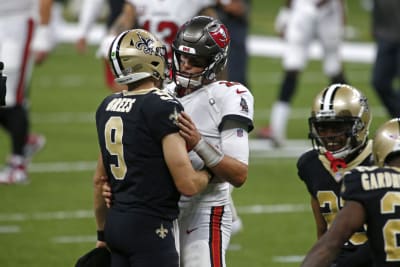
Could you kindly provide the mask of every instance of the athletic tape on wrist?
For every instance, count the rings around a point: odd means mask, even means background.
[[[204,162],[207,167],[211,168],[215,166],[223,159],[224,155],[223,153],[213,146],[209,144],[202,138],[201,138],[197,145],[192,149],[202,158]]]

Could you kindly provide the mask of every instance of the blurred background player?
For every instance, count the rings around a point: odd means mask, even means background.
[[[225,26],[227,27],[231,37],[230,49],[229,50],[227,66],[227,80],[234,82],[238,82],[248,87],[247,71],[248,67],[248,60],[247,41],[249,25],[250,10],[251,8],[249,0],[219,0],[217,6],[217,11],[218,17]]]
[[[160,1],[152,0],[126,0],[122,11],[110,28],[108,34],[101,43],[99,53],[105,57],[107,54],[110,43],[116,35],[125,30],[133,28],[142,28],[156,35],[156,37],[163,41],[167,48],[168,58],[171,63],[172,50],[171,45],[181,25],[191,18],[199,14],[209,15],[215,17],[217,16],[215,9],[215,0],[169,0]],[[184,10],[181,8],[185,6]]]
[[[0,59],[4,64],[4,70],[3,74],[7,77],[6,86],[7,90],[6,97],[5,106],[0,108],[0,124],[7,132],[10,136],[11,140],[11,152],[4,169],[0,171],[0,183],[10,184],[13,183],[28,183],[27,168],[29,161],[33,154],[39,150],[44,146],[45,140],[43,136],[39,135],[30,134],[30,121],[28,113],[29,107],[27,96],[34,60],[39,63],[43,61],[51,48],[48,44],[52,42],[49,38],[51,34],[48,26],[50,19],[52,0],[16,0],[14,1],[3,1],[0,6]],[[34,36],[37,43],[41,43],[45,45],[33,47],[32,44]]]
[[[178,116],[183,109],[179,101],[166,91],[160,89],[167,74],[166,50],[164,44],[150,33],[140,28],[124,32],[117,36],[111,45],[109,59],[116,77],[116,82],[128,85],[128,90],[110,95],[103,100],[96,112],[96,124],[100,149],[100,154],[94,178],[95,188],[94,192],[96,221],[99,231],[104,230],[104,235],[99,234],[97,246],[104,246],[104,240],[111,251],[111,267],[143,267],[152,266],[179,267],[179,239],[177,219],[179,212],[178,202],[181,195],[192,196],[204,190],[213,176],[206,170],[194,171],[188,154],[185,140],[179,135]],[[114,196],[113,204],[108,211],[101,195],[101,177],[108,177]]]
[[[286,6],[281,9],[276,20],[276,30],[283,36],[285,44],[284,49],[283,60],[284,75],[279,90],[278,99],[272,106],[270,118],[270,127],[262,128],[258,133],[259,138],[270,138],[274,146],[278,147],[284,145],[286,138],[287,123],[289,118],[291,109],[290,105],[297,87],[299,75],[305,67],[308,60],[308,54],[309,48],[312,42],[317,39],[321,45],[323,50],[323,71],[329,78],[331,83],[347,83],[343,71],[340,54],[340,48],[343,36],[345,16],[343,0],[286,0]]]
[[[94,23],[98,17],[104,5],[104,0],[84,0],[81,7],[79,16],[78,27],[78,39],[75,46],[77,51],[80,53],[85,53],[87,49],[87,37]],[[106,30],[108,31],[115,20],[120,14],[122,10],[125,0],[107,0],[108,8],[108,14],[106,24]],[[108,60],[101,55],[98,56],[102,58],[104,65],[104,70],[105,80],[107,87],[114,91],[119,91],[125,88],[125,86],[114,82],[114,76],[108,64]]]
[[[385,123],[377,130],[373,142],[373,151],[376,167],[369,167],[361,166],[354,169],[344,177],[344,184],[342,196],[346,204],[338,213],[331,227],[313,247],[305,258],[302,267],[329,267],[334,259],[340,251],[343,244],[360,228],[366,223],[368,229],[367,234],[375,267],[400,267],[400,256],[398,238],[400,230],[400,210],[396,207],[400,206],[400,190],[399,186],[400,176],[400,118],[395,118]]]
[[[304,182],[311,197],[311,206],[315,220],[318,239],[322,237],[330,227],[336,215],[343,206],[341,198],[341,190],[344,173],[359,165],[368,166],[372,164],[372,142],[368,140],[369,127],[372,118],[367,99],[360,91],[353,87],[343,84],[333,84],[320,92],[316,97],[313,103],[309,120],[309,134],[314,148],[301,155],[297,163],[299,177]],[[370,253],[365,231],[362,226],[347,242],[343,242],[340,254],[335,261],[336,267],[362,266],[366,267],[371,265]]]
[[[374,0],[373,3],[372,16],[373,36],[376,42],[377,52],[373,70],[373,74],[372,83],[374,88],[385,107],[391,117],[400,117],[400,43],[400,15],[400,1],[396,0],[390,0],[380,1]]]

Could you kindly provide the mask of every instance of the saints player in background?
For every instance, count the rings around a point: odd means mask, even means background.
[[[359,165],[368,166],[372,164],[372,141],[368,141],[368,134],[371,121],[371,112],[366,98],[360,91],[353,87],[345,84],[333,84],[320,92],[314,100],[309,120],[310,136],[314,148],[302,154],[297,163],[298,175],[305,184],[311,196],[311,206],[315,220],[318,240],[329,229],[336,215],[343,206],[340,192],[344,173]],[[339,255],[335,260],[336,267],[370,266],[371,260],[365,230],[361,226],[356,233],[344,242]]]
[[[100,154],[94,178],[95,189],[94,193],[96,221],[99,233],[97,247],[107,245],[111,251],[111,267],[179,266],[179,246],[177,222],[179,211],[178,203],[180,195],[191,196],[205,189],[212,176],[207,170],[194,171],[187,152],[185,141],[179,134],[178,115],[184,109],[178,100],[160,88],[167,74],[166,49],[160,41],[147,31],[135,29],[121,33],[110,46],[110,62],[116,78],[116,82],[127,85],[128,90],[113,94],[105,98],[96,111],[96,124],[100,149]],[[112,207],[108,210],[101,195],[101,177],[107,177],[111,186],[114,198]]]
[[[301,267],[328,267],[339,252],[343,243],[355,232],[366,223],[368,229],[367,234],[375,267],[400,267],[400,247],[397,236],[400,232],[400,211],[398,207],[400,203],[400,118],[395,118],[383,124],[377,131],[373,141],[373,153],[376,166],[371,167],[359,166],[344,176],[344,183],[342,191],[342,196],[345,202],[344,206],[337,215],[332,225],[328,231],[313,247],[307,255]]]

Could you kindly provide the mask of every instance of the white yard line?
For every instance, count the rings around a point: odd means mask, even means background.
[[[95,123],[95,117],[94,113],[90,112],[69,112],[47,113],[37,113],[33,112],[31,116],[32,116],[32,121],[36,124],[57,124],[80,123]],[[310,114],[310,107],[298,107],[296,108],[292,108],[289,120],[303,120],[308,118]],[[381,118],[386,117],[387,113],[383,106],[374,106],[370,108],[374,111],[374,117]],[[269,117],[270,113],[270,109],[255,109],[254,119],[263,118]]]
[[[6,234],[15,233],[19,233],[21,231],[19,226],[13,225],[0,225],[0,234]]]
[[[54,220],[77,219],[90,219],[94,218],[93,211],[91,210],[77,210],[73,211],[62,211],[46,212],[24,213],[0,213],[0,222],[18,222],[31,221]],[[309,208],[307,204],[276,204],[272,205],[262,205],[240,206],[237,207],[238,212],[242,214],[268,214],[287,213],[304,212],[308,212]]]
[[[250,35],[247,39],[247,43],[249,54],[253,56],[270,57],[281,57],[283,52],[284,46],[282,39],[278,37]],[[367,63],[372,63],[374,59],[376,51],[374,43],[344,42],[341,48],[341,55],[344,61]],[[56,36],[59,42],[74,43],[78,38],[79,31],[77,30],[78,26],[77,23],[63,23],[59,25],[60,29],[55,32],[62,33]],[[99,44],[102,38],[106,34],[105,26],[101,24],[96,24],[91,30],[88,35],[88,42],[92,44]],[[317,42],[313,42],[309,49],[309,55],[311,59],[319,59],[323,56],[321,45]]]

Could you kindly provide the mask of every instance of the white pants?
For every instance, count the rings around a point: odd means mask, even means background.
[[[318,9],[314,3],[296,0],[293,5],[285,34],[285,40],[286,44],[284,50],[283,61],[283,65],[286,70],[302,70],[305,66],[308,60],[308,54],[310,45],[316,38],[320,43],[323,50],[323,68],[324,72],[327,76],[331,77],[337,74],[341,71],[341,66],[340,47],[343,36],[343,18],[341,6],[339,1],[330,1]]]
[[[210,267],[215,266],[226,267],[225,254],[229,244],[231,234],[232,220],[232,214],[229,205],[215,207],[181,208],[181,213],[179,218],[180,240],[180,247],[181,267]]]

